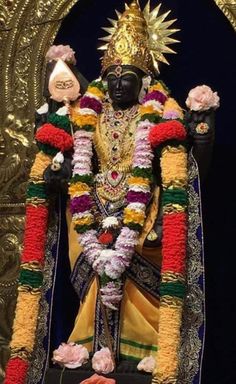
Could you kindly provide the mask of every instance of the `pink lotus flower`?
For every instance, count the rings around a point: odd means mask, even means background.
[[[114,365],[109,348],[102,348],[101,350],[96,352],[93,357],[92,360],[92,367],[96,372],[100,373],[107,374],[113,371],[114,369]]]
[[[142,359],[139,363],[137,367],[137,369],[141,371],[141,370],[147,372],[152,373],[154,371],[156,364],[156,362],[153,356],[149,356]]]
[[[46,60],[49,62],[55,60],[61,59],[66,62],[70,64],[76,64],[75,53],[69,45],[54,45],[50,47],[46,54]]]
[[[52,359],[54,363],[57,363],[66,367],[69,368],[73,369],[79,367],[83,364],[86,363],[89,358],[89,354],[86,348],[82,345],[76,344],[72,342],[68,342],[70,343],[62,343],[59,347],[58,349],[54,350]]]
[[[216,109],[218,108],[220,104],[220,100],[218,95],[217,92],[213,92],[209,86],[203,85],[202,86],[198,86],[194,88],[189,92],[188,97],[186,101],[186,104],[189,109],[195,111],[205,111],[211,108]]]

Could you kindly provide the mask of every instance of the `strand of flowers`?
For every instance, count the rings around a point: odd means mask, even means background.
[[[23,249],[21,257],[21,261],[17,301],[13,329],[12,339],[10,344],[11,352],[11,356],[6,368],[6,373],[4,384],[25,384],[27,373],[30,365],[29,360],[34,347],[41,294],[41,289],[43,281],[43,273],[48,217],[48,198],[43,177],[44,170],[52,163],[52,157],[59,151],[64,152],[72,149],[73,144],[72,137],[66,132],[70,130],[70,123],[67,116],[60,116],[56,114],[51,114],[47,123],[38,129],[35,137],[40,150],[36,156],[34,163],[31,169],[29,182],[27,190],[26,211],[26,217],[24,234]]]
[[[163,218],[162,263],[161,273],[162,279],[160,289],[160,296],[161,296],[158,340],[157,367],[154,373],[153,384],[177,383],[178,361],[178,356],[180,345],[180,333],[182,313],[185,290],[185,265],[187,233],[187,215],[186,211],[187,203],[187,155],[185,147],[186,131],[184,126],[181,121],[182,115],[179,108],[174,108],[175,102],[169,99],[166,106],[164,108],[163,121],[152,128],[149,138],[153,147],[157,149],[161,155],[161,171],[163,190]],[[165,118],[170,118],[170,121],[165,121]]]
[[[92,136],[96,127],[98,115],[102,112],[102,102],[104,95],[102,83],[97,81],[90,85],[87,92],[81,100],[79,110],[71,109],[71,120],[76,131],[74,137],[75,145],[73,163],[73,175],[69,191],[71,195],[71,208],[75,230],[80,234],[79,240],[83,248],[86,259],[101,278],[101,295],[104,306],[117,311],[119,302],[122,298],[122,286],[121,275],[130,264],[137,242],[139,233],[144,224],[146,207],[151,197],[152,167],[153,154],[148,139],[149,132],[154,123],[158,122],[167,97],[161,84],[151,87],[149,92],[140,108],[141,119],[137,126],[134,155],[132,167],[132,176],[128,179],[129,187],[127,198],[128,206],[124,209],[123,226],[112,249],[107,248],[112,237],[101,236],[118,226],[118,220],[114,217],[107,217],[102,223],[105,233],[97,238],[97,231],[93,229],[94,221],[92,210],[91,186],[92,182],[91,160],[92,154]]]

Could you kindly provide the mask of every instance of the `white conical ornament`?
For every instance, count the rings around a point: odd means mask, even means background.
[[[52,99],[58,102],[65,102],[75,101],[80,95],[80,83],[66,63],[63,60],[59,59],[56,64],[50,76],[49,81],[49,90]]]

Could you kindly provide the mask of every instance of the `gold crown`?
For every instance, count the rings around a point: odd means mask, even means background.
[[[123,14],[116,11],[119,20],[108,19],[113,26],[109,28],[103,28],[109,35],[100,39],[107,43],[99,48],[106,51],[102,60],[102,75],[110,65],[132,65],[140,69],[146,73],[151,74],[156,71],[159,72],[158,65],[158,60],[168,64],[163,53],[176,53],[166,45],[179,41],[168,37],[179,29],[167,29],[173,24],[175,20],[165,21],[169,12],[159,16],[160,4],[152,11],[150,11],[150,0],[147,4],[143,11],[141,11],[138,0],[133,0],[130,6],[125,5],[126,8]]]

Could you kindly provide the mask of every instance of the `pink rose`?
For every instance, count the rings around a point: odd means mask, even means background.
[[[68,342],[70,343],[62,343],[59,347],[58,349],[54,350],[52,359],[54,363],[57,363],[66,367],[69,368],[73,369],[79,367],[83,364],[86,363],[89,358],[89,354],[86,348],[82,345],[76,344],[72,342]]]
[[[107,374],[113,371],[114,369],[114,365],[109,348],[102,348],[101,350],[96,352],[93,357],[92,360],[92,367],[96,372],[100,373]]]
[[[154,371],[156,364],[156,362],[153,356],[149,356],[142,359],[139,363],[137,367],[137,369],[141,371],[141,370],[147,372],[152,373]]]
[[[49,62],[54,60],[61,59],[66,62],[72,64],[76,65],[75,53],[69,45],[54,45],[50,47],[46,54],[46,60]]]
[[[188,97],[186,101],[186,104],[189,109],[195,111],[205,111],[211,108],[216,109],[219,107],[219,102],[220,100],[218,95],[217,92],[213,92],[210,87],[209,87],[205,85],[201,85],[203,86],[198,86],[194,88],[189,92]]]

